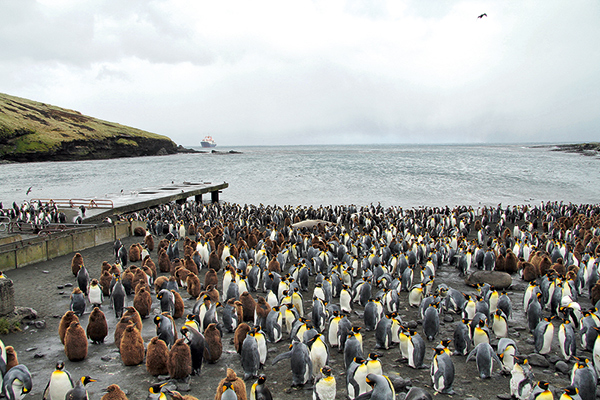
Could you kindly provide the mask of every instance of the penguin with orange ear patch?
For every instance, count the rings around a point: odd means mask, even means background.
[[[88,343],[85,331],[77,321],[72,321],[66,331],[64,341],[64,350],[67,357],[70,361],[82,361],[87,357]]]

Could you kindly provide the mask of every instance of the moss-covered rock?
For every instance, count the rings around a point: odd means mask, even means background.
[[[113,123],[86,116],[76,111],[45,104],[0,93],[0,160],[24,162],[29,161],[53,161],[99,159],[156,155],[163,149],[160,154],[177,154],[177,145],[168,137]]]

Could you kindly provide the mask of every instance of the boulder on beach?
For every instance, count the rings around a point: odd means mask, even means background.
[[[478,284],[488,283],[488,284],[496,289],[506,289],[512,285],[512,279],[510,275],[506,272],[494,271],[475,271],[468,276],[465,280],[465,284],[472,286],[476,286]]]

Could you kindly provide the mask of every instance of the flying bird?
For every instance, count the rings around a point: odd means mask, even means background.
[[[488,16],[486,15],[488,14],[484,13],[480,15],[476,18],[482,19],[481,18],[485,16],[486,17]]]
[[[28,194],[32,191],[32,187],[29,187],[26,193],[26,195],[30,195]]]

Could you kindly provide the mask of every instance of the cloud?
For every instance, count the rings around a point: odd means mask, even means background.
[[[572,3],[557,1],[516,2],[444,1],[439,2],[405,1],[246,1],[133,0],[125,2],[25,1],[0,3],[0,40],[6,44],[0,64],[0,91],[79,110],[85,114],[168,135],[184,145],[197,145],[203,134],[212,133],[220,144],[389,143],[494,142],[594,140],[599,120],[600,80],[596,67],[600,64],[600,4],[592,0]],[[485,11],[488,18],[476,18]]]

